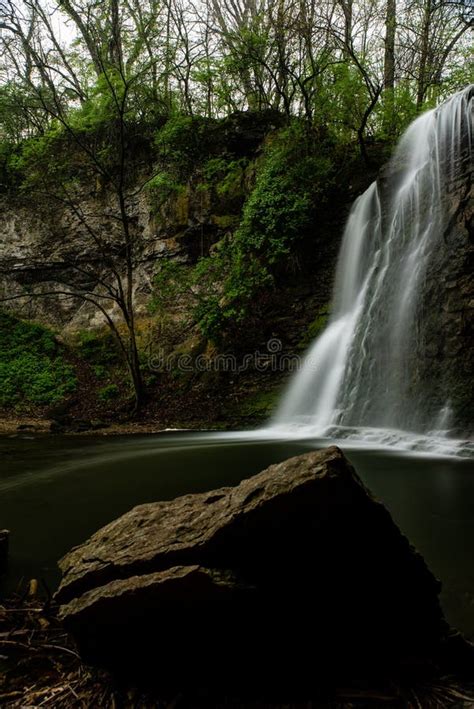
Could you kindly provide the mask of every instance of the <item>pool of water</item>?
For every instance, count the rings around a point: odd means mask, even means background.
[[[13,590],[22,578],[42,578],[53,590],[60,579],[56,561],[73,546],[83,541],[93,532],[137,504],[150,501],[171,499],[179,495],[237,483],[275,462],[327,444],[325,440],[266,440],[251,433],[225,434],[172,433],[149,436],[91,437],[0,437],[0,528],[11,529],[11,552],[8,576],[3,581],[3,591]],[[341,445],[363,480],[388,507],[398,525],[424,556],[431,569],[443,582],[442,602],[448,619],[470,637],[474,639],[474,460],[417,456],[397,452],[356,449]]]

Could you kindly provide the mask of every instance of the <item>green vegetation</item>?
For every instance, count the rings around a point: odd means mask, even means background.
[[[169,118],[162,128],[158,130],[155,136],[155,146],[160,156],[172,165],[178,173],[187,176],[189,172],[213,147],[212,122],[200,117],[192,117],[184,115],[178,115]]]
[[[109,384],[99,389],[98,393],[98,397],[100,401],[106,402],[115,399],[119,397],[120,393],[119,387],[115,384]]]
[[[290,253],[292,245],[302,237],[309,225],[311,215],[319,196],[323,196],[331,179],[331,160],[327,157],[329,146],[320,144],[313,133],[302,123],[294,122],[287,128],[276,133],[269,142],[261,165],[258,170],[255,187],[244,207],[241,225],[236,235],[237,249],[241,254],[253,254],[265,265],[275,264]]]
[[[270,390],[265,390],[254,393],[247,397],[242,401],[229,407],[229,414],[247,418],[253,421],[259,421],[268,418],[275,409],[281,394],[280,386]]]
[[[299,348],[304,351],[311,343],[314,339],[320,335],[326,326],[330,315],[329,305],[320,310],[305,332],[303,337],[299,343]]]
[[[146,186],[147,191],[152,205],[155,209],[160,206],[173,195],[176,194],[184,189],[184,187],[174,180],[170,173],[164,171],[156,174],[150,179]]]
[[[111,334],[106,331],[80,331],[77,337],[77,351],[80,357],[92,365],[96,371],[96,375],[102,377],[105,375],[107,368],[115,366],[121,361],[116,342]]]
[[[59,402],[76,388],[76,379],[73,367],[65,361],[61,348],[51,331],[38,325],[24,322],[4,313],[0,313],[0,405],[5,406],[15,406],[27,404],[45,405]]]
[[[118,350],[117,343],[109,331],[103,330],[101,331],[83,331],[79,332],[76,339],[75,348],[78,356],[90,366],[96,380],[104,385],[97,390],[97,398],[99,402],[106,403],[119,397],[121,390],[115,380],[123,381],[123,363]],[[128,386],[124,389],[128,392]]]
[[[221,198],[242,196],[242,183],[245,177],[245,171],[250,162],[248,158],[234,159],[227,157],[212,158],[205,164],[202,170],[203,175],[207,182],[203,183],[205,188],[215,187],[217,193]]]
[[[311,232],[317,237],[313,219],[318,209],[323,208],[332,184],[334,164],[327,156],[330,146],[322,141],[304,122],[295,120],[285,128],[274,131],[268,136],[263,155],[253,162],[254,186],[244,204],[240,224],[235,230],[232,238],[222,240],[210,256],[201,259],[193,269],[173,263],[163,264],[155,280],[155,290],[152,308],[154,312],[163,311],[178,298],[186,297],[192,302],[194,319],[205,336],[217,342],[225,338],[230,327],[242,325],[251,315],[260,294],[274,286],[276,273],[284,262],[288,268],[300,242]],[[202,173],[212,188],[213,184],[221,195],[233,190],[236,182],[242,183],[242,171],[250,165],[249,159],[229,160],[225,156],[206,161]]]

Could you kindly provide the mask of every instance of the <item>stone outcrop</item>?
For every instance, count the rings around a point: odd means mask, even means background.
[[[63,578],[57,594],[61,618],[75,637],[86,660],[129,672],[158,672],[161,682],[238,683],[239,687],[257,681],[272,686],[296,682],[300,687],[353,673],[376,672],[412,657],[423,663],[436,661],[448,631],[438,600],[440,586],[419,555],[399,531],[386,508],[372,497],[340,450],[334,447],[300,456],[275,465],[234,487],[138,506],[68,553],[60,562]]]
[[[30,292],[45,294],[58,291],[101,292],[101,282],[111,282],[112,278],[85,226],[69,210],[38,205],[34,208],[18,199],[8,200],[0,199],[0,295],[15,296]],[[176,259],[182,262],[191,262],[201,255],[207,255],[211,245],[226,232],[215,223],[212,212],[214,205],[205,201],[196,184],[190,181],[180,195],[168,199],[156,214],[152,198],[145,192],[129,199],[129,216],[135,245],[134,295],[137,314],[146,314],[158,261],[164,258]],[[73,332],[82,329],[100,328],[104,323],[103,316],[95,306],[80,299],[55,295],[44,295],[4,303],[15,315]],[[113,195],[106,192],[84,191],[81,207],[86,213],[98,216],[88,218],[88,225],[97,231],[109,246],[112,255],[123,241],[119,230],[119,216]],[[115,255],[115,265],[120,272],[120,259]],[[114,317],[114,307],[110,307],[109,312]]]

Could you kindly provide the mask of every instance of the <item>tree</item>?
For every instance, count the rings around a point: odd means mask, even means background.
[[[91,303],[100,311],[115,337],[129,371],[133,387],[136,410],[142,404],[144,389],[138,351],[133,297],[135,268],[138,256],[130,216],[130,178],[129,174],[133,111],[130,102],[133,88],[140,79],[141,71],[131,72],[125,67],[121,39],[120,18],[115,0],[109,6],[112,37],[108,43],[98,29],[97,19],[86,25],[81,21],[81,34],[87,34],[87,44],[94,43],[93,66],[98,73],[94,88],[89,90],[90,99],[86,99],[87,91],[77,90],[75,96],[82,98],[81,105],[69,109],[64,100],[64,90],[77,82],[77,75],[71,76],[68,63],[51,61],[51,45],[48,41],[53,31],[44,14],[38,0],[25,3],[28,15],[19,17],[11,3],[8,9],[8,19],[1,24],[16,40],[15,49],[23,64],[23,78],[30,95],[50,118],[50,127],[43,137],[26,146],[22,164],[27,176],[27,188],[40,198],[52,200],[68,210],[82,226],[90,241],[91,251],[100,262],[99,275],[85,260],[76,258],[72,244],[69,266],[81,277],[74,287],[59,280],[54,290],[31,292],[13,298],[56,296]],[[57,157],[65,145],[80,155],[86,173],[109,192],[115,205],[119,229],[112,242],[97,225],[97,220],[85,213],[68,164]],[[97,139],[102,126],[106,127],[105,137]],[[61,60],[61,53],[57,48],[53,58]],[[60,47],[58,40],[52,46]]]
[[[387,0],[386,6],[385,29],[385,41],[384,64],[384,89],[393,92],[395,85],[395,49],[396,27],[396,0]]]
[[[462,0],[411,0],[404,6],[399,28],[399,54],[400,72],[414,81],[416,109],[420,111],[431,89],[441,85],[449,62],[453,70],[456,61],[455,52],[461,45],[463,37],[473,25],[473,15],[467,11],[467,3]]]

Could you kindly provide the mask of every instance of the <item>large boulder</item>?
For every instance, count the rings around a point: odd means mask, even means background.
[[[60,561],[63,577],[57,596],[63,621],[75,636],[85,659],[121,671],[158,672],[161,682],[217,684],[224,682],[278,685],[298,683],[299,688],[346,674],[381,672],[412,657],[429,664],[436,660],[448,632],[437,597],[441,586],[394,523],[385,507],[372,497],[338,447],[333,447],[286,460],[233,487],[139,506],[102,529]]]

